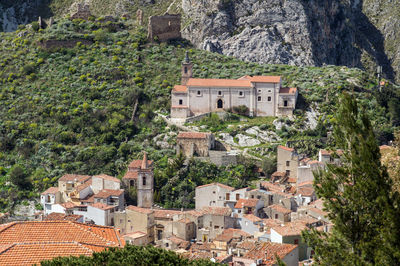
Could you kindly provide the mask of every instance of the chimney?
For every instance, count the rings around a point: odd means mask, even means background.
[[[147,169],[148,167],[147,153],[145,150],[143,153],[143,159],[141,167],[141,169]]]

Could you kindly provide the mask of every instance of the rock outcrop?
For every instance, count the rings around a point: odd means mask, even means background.
[[[383,67],[385,77],[390,79],[399,78],[400,53],[398,48],[385,42],[399,40],[400,25],[398,16],[392,9],[399,10],[394,0],[385,1],[381,0],[349,0],[345,1],[333,0],[322,1],[318,0],[240,0],[236,1],[228,0],[182,0],[182,7],[185,17],[183,36],[188,39],[199,48],[232,56],[248,61],[264,63],[277,63],[297,65],[313,65],[320,66],[327,64],[366,68],[374,71],[378,65]],[[394,12],[389,16],[384,16],[388,12]],[[376,21],[371,17],[377,17]]]

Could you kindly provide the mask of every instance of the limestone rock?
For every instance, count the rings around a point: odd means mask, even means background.
[[[244,134],[239,134],[235,136],[238,138],[238,142],[239,146],[243,147],[254,146],[259,145],[261,143],[260,141],[249,136],[243,135]]]

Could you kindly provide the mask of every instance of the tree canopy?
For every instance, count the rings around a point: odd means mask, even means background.
[[[341,104],[336,115],[336,124],[334,130],[334,136],[337,147],[342,148],[344,152],[341,157],[342,165],[329,164],[326,171],[322,170],[315,174],[314,186],[318,197],[324,200],[324,206],[333,225],[331,232],[327,233],[314,230],[310,232],[304,232],[303,236],[315,252],[315,260],[322,265],[400,265],[400,234],[398,194],[391,190],[392,183],[385,167],[381,165],[379,148],[373,131],[373,127],[364,111],[359,111],[355,97],[345,93],[341,98]]]

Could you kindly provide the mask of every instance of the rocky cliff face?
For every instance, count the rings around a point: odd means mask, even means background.
[[[375,71],[377,65],[381,65],[387,78],[393,79],[398,71],[400,55],[398,47],[393,47],[393,52],[388,50],[390,45],[385,44],[389,40],[399,40],[400,23],[398,14],[393,14],[388,18],[384,19],[383,5],[387,12],[396,6],[396,0],[371,0],[367,1],[357,0],[340,1],[336,0],[236,0],[182,0],[182,6],[186,19],[182,35],[200,48],[240,58],[244,60],[265,63],[278,63],[300,65],[313,65],[320,66],[325,64],[342,65],[368,68]],[[386,21],[380,23],[370,20],[370,16],[378,17],[377,21]]]

